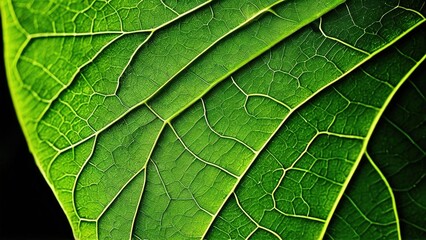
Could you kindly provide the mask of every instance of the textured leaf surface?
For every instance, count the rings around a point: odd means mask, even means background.
[[[421,71],[426,54],[425,1],[313,1],[307,0],[269,1],[193,1],[53,1],[3,0],[1,5],[5,37],[7,70],[10,87],[19,118],[37,163],[62,206],[78,239],[185,239],[196,238],[219,239],[253,238],[258,239],[279,238],[295,239],[336,238],[389,239],[426,237],[426,213],[425,155],[426,143],[426,85]]]

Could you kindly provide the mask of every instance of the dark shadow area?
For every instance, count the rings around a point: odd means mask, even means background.
[[[0,239],[4,240],[11,239],[73,239],[69,224],[63,212],[49,187],[37,167],[31,154],[28,149],[25,139],[19,125],[8,89],[3,58],[3,38],[0,26],[1,52],[0,102],[0,120],[1,125],[0,144]]]

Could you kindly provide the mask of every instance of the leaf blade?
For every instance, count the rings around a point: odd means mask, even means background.
[[[9,80],[20,118],[38,164],[68,215],[77,238],[133,237],[138,238],[163,236],[182,238],[204,237],[217,217],[236,215],[223,212],[219,209],[242,209],[242,224],[247,227],[245,236],[278,238],[302,232],[306,237],[313,238],[324,235],[338,202],[360,159],[356,152],[363,152],[366,144],[360,144],[373,133],[368,122],[379,120],[371,117],[382,105],[382,99],[363,97],[362,88],[352,87],[356,92],[349,91],[339,83],[349,78],[374,78],[369,72],[357,70],[376,59],[376,55],[392,46],[398,40],[423,24],[425,20],[417,3],[369,3],[362,8],[356,0],[340,7],[309,27],[299,29],[341,3],[298,1],[285,1],[248,3],[233,1],[193,3],[181,16],[174,3],[157,2],[158,10],[168,12],[166,20],[148,24],[158,26],[152,31],[126,23],[112,20],[113,25],[97,25],[88,32],[52,31],[46,28],[38,33],[31,30],[31,22],[25,21],[19,6],[4,1],[2,10],[16,8],[18,14],[4,10],[13,21],[8,26],[10,35],[20,39],[7,55]],[[292,144],[299,147],[280,156],[281,164],[292,167],[290,173],[283,167],[260,177],[257,191],[276,192],[281,198],[262,197],[258,205],[251,205],[243,193],[250,184],[245,180],[259,166],[255,163],[268,158],[272,167],[279,161],[270,147],[280,141],[288,149]],[[343,173],[326,174],[320,169],[312,172],[307,163],[319,157],[346,149],[350,150],[347,156],[339,155],[329,163],[336,169],[342,168]],[[38,56],[35,51],[42,46],[63,50],[70,46],[68,60],[77,60],[67,73],[52,57],[55,51]],[[293,194],[305,195],[306,188],[297,189],[297,180],[308,176],[323,185],[333,185],[325,199],[314,183],[311,196],[286,199]],[[294,136],[290,132],[286,141],[277,140],[283,131],[288,131],[298,121]],[[287,225],[295,227],[288,230],[279,219],[284,217],[294,216]],[[279,211],[262,215],[262,207]],[[394,26],[394,14],[405,19]],[[341,109],[331,114],[325,110],[331,106]],[[313,106],[314,115],[306,112],[305,105]],[[113,2],[100,12],[114,10]],[[339,99],[329,102],[322,100],[315,105],[318,98]],[[339,26],[355,30],[338,32]],[[290,139],[298,134],[303,134],[297,142]],[[315,223],[310,227],[303,223],[307,219]],[[343,167],[335,164],[336,160],[343,161]],[[71,56],[77,52],[82,53],[80,58]],[[257,192],[245,195],[253,199]],[[227,55],[234,46],[241,47]],[[238,45],[240,40],[245,40],[246,45]],[[380,92],[386,98],[388,90]],[[317,203],[316,197],[323,200],[322,204]],[[92,51],[83,52],[89,45]],[[24,20],[21,26],[16,19]],[[113,30],[103,31],[104,26]],[[226,70],[213,71],[219,67]],[[229,56],[224,61],[220,56]]]

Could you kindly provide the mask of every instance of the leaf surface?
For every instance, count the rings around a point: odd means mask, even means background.
[[[424,68],[426,49],[424,2],[420,1],[321,1],[298,0],[278,1],[127,1],[87,2],[3,0],[2,7],[8,80],[21,124],[37,163],[63,208],[78,239],[245,238],[383,238],[421,237],[425,235],[424,208],[426,204],[424,182],[425,136],[425,85],[416,70]]]

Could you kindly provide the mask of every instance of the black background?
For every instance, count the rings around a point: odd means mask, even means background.
[[[73,239],[69,224],[62,210],[56,200],[53,194],[37,167],[27,145],[17,119],[7,85],[3,56],[3,39],[0,26],[1,54],[0,103],[0,215],[0,240],[15,239]]]

